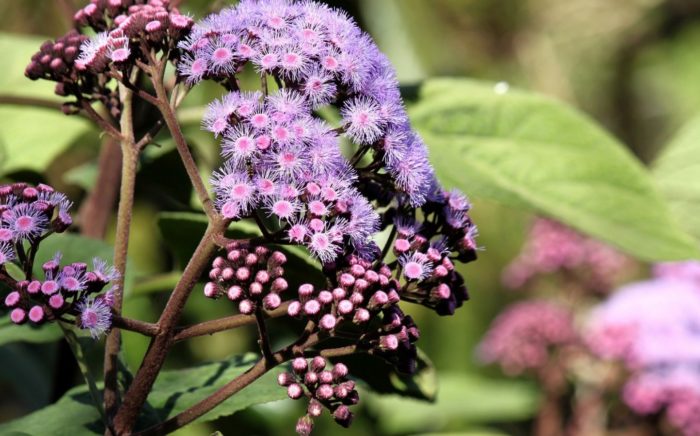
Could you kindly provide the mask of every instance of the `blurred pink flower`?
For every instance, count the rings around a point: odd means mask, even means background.
[[[549,360],[551,348],[572,343],[578,339],[574,330],[572,314],[565,308],[551,302],[543,301],[528,301],[515,304],[509,307],[496,318],[481,343],[478,351],[480,359],[487,363],[498,363],[507,374],[518,374],[531,369],[538,369],[544,367]]]
[[[586,342],[593,353],[605,359],[620,359],[631,373],[623,389],[622,396],[625,403],[635,412],[644,415],[665,411],[668,421],[686,435],[700,435],[700,282],[694,276],[697,266],[689,263],[676,264],[664,264],[655,268],[657,278],[624,286],[591,313],[585,335]]]
[[[610,289],[620,274],[632,266],[631,259],[604,243],[588,238],[569,228],[553,220],[539,218],[534,223],[529,233],[528,238],[521,252],[507,267],[503,274],[503,284],[512,289],[521,288],[538,275],[554,273],[563,270],[576,270],[580,271],[587,287],[597,292],[604,292]]]

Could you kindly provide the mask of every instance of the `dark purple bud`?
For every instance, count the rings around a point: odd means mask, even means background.
[[[353,414],[346,405],[340,405],[333,413],[333,417],[336,422],[340,425],[346,428],[350,426],[352,422],[353,418]]]
[[[298,374],[301,374],[307,371],[308,367],[308,363],[306,359],[302,357],[297,357],[299,358],[295,358],[292,362],[292,367],[294,371]]]

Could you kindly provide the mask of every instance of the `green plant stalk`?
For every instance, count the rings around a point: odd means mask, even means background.
[[[119,275],[115,282],[113,309],[115,313],[120,315],[122,309],[124,281],[126,270],[128,246],[134,201],[135,183],[139,152],[134,143],[133,120],[133,93],[120,83],[119,90],[122,109],[120,124],[121,134],[122,167],[120,187],[120,192],[114,250],[114,266]],[[119,402],[118,382],[117,378],[118,364],[117,360],[121,347],[121,336],[120,329],[114,327],[107,337],[104,358],[104,403],[105,411],[109,420],[115,415]]]

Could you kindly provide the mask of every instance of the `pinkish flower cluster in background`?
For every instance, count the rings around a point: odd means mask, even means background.
[[[580,396],[565,392],[590,392],[594,393],[604,427],[620,420],[614,415],[620,411],[611,405],[619,399],[633,414],[636,425],[657,434],[680,434],[688,436],[700,434],[700,261],[690,261],[653,265],[651,278],[615,288],[616,284],[637,272],[635,262],[605,244],[585,237],[559,223],[544,219],[537,219],[521,252],[503,273],[503,282],[510,288],[523,290],[525,295],[537,294],[537,299],[524,300],[508,307],[497,317],[484,337],[479,349],[479,358],[485,363],[497,363],[508,376],[526,374],[535,377],[544,388],[545,401],[561,409],[559,426],[573,434],[582,434],[579,412],[590,405],[579,404]],[[548,392],[546,387],[552,368],[562,369],[569,388]],[[551,299],[543,298],[541,279],[559,278]],[[565,417],[567,409],[573,411],[570,423]],[[584,382],[583,371],[593,380]]]

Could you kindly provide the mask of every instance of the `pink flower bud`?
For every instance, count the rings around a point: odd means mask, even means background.
[[[269,293],[263,300],[263,306],[268,310],[273,310],[277,308],[281,305],[281,299],[278,294],[273,293]]]
[[[33,322],[38,323],[44,320],[45,313],[42,307],[38,305],[34,305],[29,311],[28,314],[29,319]]]
[[[236,301],[243,297],[243,290],[240,286],[236,285],[232,285],[227,291],[227,295],[228,299],[232,301]]]
[[[296,399],[300,398],[303,394],[303,389],[300,384],[295,383],[293,383],[288,386],[287,393],[290,399]]]
[[[320,329],[321,328],[325,330],[332,330],[336,325],[336,319],[333,315],[329,314],[325,314],[321,319],[319,322]]]
[[[292,301],[289,305],[287,311],[288,315],[292,317],[298,317],[301,312],[302,307],[300,302],[296,301]]]
[[[209,282],[205,284],[204,289],[204,295],[209,298],[216,298],[218,293],[218,289],[216,283],[212,282]]]
[[[299,358],[295,358],[292,362],[292,367],[294,371],[298,374],[302,374],[306,371],[308,367],[308,363],[306,359],[302,357],[297,357]]]
[[[239,311],[240,313],[248,315],[253,313],[255,309],[255,305],[254,304],[251,300],[245,299],[240,301],[239,306]]]

